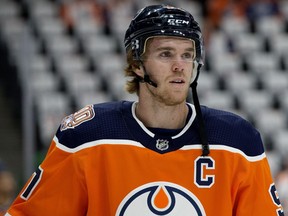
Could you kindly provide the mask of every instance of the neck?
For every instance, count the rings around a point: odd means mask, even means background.
[[[188,113],[188,107],[185,102],[177,105],[171,106],[155,104],[145,104],[145,102],[140,101],[136,104],[136,108],[135,112],[138,119],[147,127],[161,128],[172,129],[179,129],[184,127],[185,125]]]

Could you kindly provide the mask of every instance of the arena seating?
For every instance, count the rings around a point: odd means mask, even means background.
[[[44,0],[25,0],[21,1],[5,0],[0,0],[0,39],[8,47],[10,63],[17,69],[20,85],[24,85],[23,76],[28,76],[33,92],[34,103],[39,127],[46,127],[39,130],[42,145],[48,145],[62,118],[87,104],[115,100],[135,99],[135,96],[128,95],[123,88],[125,81],[123,77],[123,70],[125,66],[124,49],[122,41],[128,24],[135,9],[129,3],[121,5],[110,12],[110,20],[111,24],[110,33],[104,32],[104,22],[95,22],[92,17],[79,14],[75,18],[72,34],[68,29],[60,15],[60,1]],[[212,33],[206,58],[209,68],[205,66],[200,77],[198,90],[201,104],[234,112],[250,120],[261,132],[264,141],[269,140],[273,145],[273,149],[280,154],[288,153],[288,56],[288,33],[286,28],[288,21],[288,6],[287,1],[281,1],[284,18],[266,17],[257,21],[255,32],[251,32],[248,21],[244,18],[224,17],[220,30]],[[187,9],[191,8],[196,18],[202,23],[199,4],[191,1],[185,0],[174,2]],[[138,1],[139,8],[148,2]]]

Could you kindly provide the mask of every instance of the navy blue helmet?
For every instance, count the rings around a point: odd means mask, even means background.
[[[139,57],[144,52],[146,40],[152,37],[157,36],[170,36],[181,37],[193,40],[195,42],[196,52],[196,59],[197,63],[203,65],[204,58],[203,43],[202,34],[199,25],[195,20],[193,16],[187,11],[183,9],[167,5],[152,5],[143,8],[137,12],[135,16],[132,20],[126,32],[124,43],[127,50],[130,46],[134,52],[134,55]]]

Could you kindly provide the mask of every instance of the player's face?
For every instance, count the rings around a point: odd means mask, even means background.
[[[192,40],[174,37],[154,37],[147,42],[146,49],[143,57],[144,63],[145,68],[151,79],[152,80],[157,83],[157,88],[146,84],[146,89],[155,99],[168,105],[172,105],[181,103],[185,102],[188,95],[189,86],[191,82],[192,73],[193,69],[193,63],[195,56],[195,48],[194,43]],[[144,76],[141,74],[142,78]]]

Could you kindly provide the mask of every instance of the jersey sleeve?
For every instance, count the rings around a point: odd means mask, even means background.
[[[259,215],[268,216],[273,215],[278,216],[282,216],[284,215],[280,200],[274,183],[272,178],[268,161],[264,153],[263,154],[263,158],[259,156],[260,159],[243,162],[247,164],[242,169],[239,169],[239,172],[246,172],[241,180],[241,174],[238,175],[240,178],[237,186],[240,187],[234,190],[238,193],[235,193],[235,202],[233,210],[233,215],[242,216],[250,215],[251,216],[255,216]]]
[[[231,196],[232,200],[231,205],[233,209],[233,215],[240,216],[250,216],[263,215],[261,216],[283,215],[283,211],[271,173],[267,158],[264,150],[264,146],[259,131],[250,123],[237,115],[223,111],[213,110],[210,109],[208,114],[209,122],[206,128],[207,128],[210,141],[211,152],[213,152],[213,148],[217,148],[212,143],[221,143],[220,148],[223,148],[226,152],[227,159],[223,155],[216,159],[220,162],[216,165],[219,170],[221,176],[225,176],[225,172],[230,174],[226,177],[223,177],[226,184],[231,184]]]
[[[55,137],[52,142],[50,148],[44,161],[33,174],[8,210],[7,215],[18,216],[39,216],[64,215],[77,216],[86,215],[85,210],[87,207],[86,187],[85,186],[84,176],[80,167],[75,160],[75,157],[73,153],[67,153],[56,147],[56,142],[57,138]]]
[[[77,216],[86,215],[88,210],[88,198],[86,174],[82,159],[78,152],[66,150],[69,149],[76,149],[92,137],[89,136],[99,133],[90,133],[95,129],[93,125],[99,125],[92,122],[95,116],[94,105],[87,105],[87,106],[63,119],[51,143],[50,147],[44,160],[30,178],[9,209],[7,213],[13,216],[35,216],[42,215],[40,216],[62,215]]]

